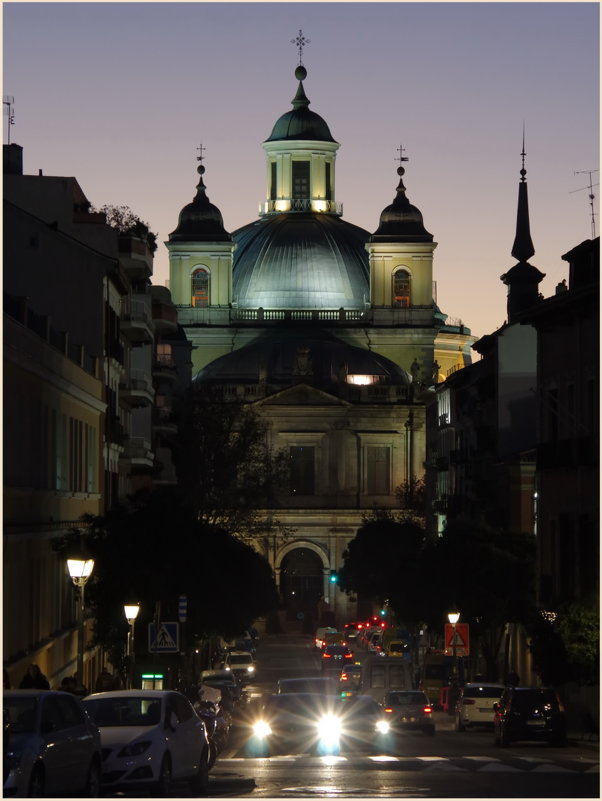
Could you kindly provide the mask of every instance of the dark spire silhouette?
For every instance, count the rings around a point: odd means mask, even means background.
[[[517,216],[516,234],[511,253],[513,257],[520,261],[526,261],[533,256],[535,252],[530,233],[530,228],[526,177],[525,160],[525,146],[524,127],[523,129],[523,145],[521,155],[522,159],[521,178],[519,185]]]

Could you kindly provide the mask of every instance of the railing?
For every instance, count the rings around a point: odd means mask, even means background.
[[[307,212],[328,213],[342,216],[343,212],[343,204],[335,201],[316,198],[293,199],[289,198],[282,198],[278,199],[272,199],[262,202],[259,207],[259,216],[277,213],[291,213]]]
[[[136,301],[129,299],[123,301],[121,307],[121,316],[123,320],[140,320],[149,323],[152,319],[152,317],[149,306],[142,301]]]
[[[231,319],[237,321],[284,321],[288,320],[295,321],[337,321],[354,322],[365,321],[367,317],[366,311],[341,309],[335,310],[328,310],[314,309],[310,310],[294,309],[289,310],[271,309],[240,309],[236,308],[231,310]]]

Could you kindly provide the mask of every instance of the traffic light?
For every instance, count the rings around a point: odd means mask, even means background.
[[[330,584],[334,584],[338,583],[338,578],[337,571],[335,570],[331,570],[330,573]]]

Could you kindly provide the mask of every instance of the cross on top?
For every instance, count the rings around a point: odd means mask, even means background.
[[[201,144],[200,145],[197,149],[198,150],[200,155],[196,159],[200,162],[202,162],[204,157],[203,155],[203,151],[207,149]]]
[[[404,150],[407,150],[400,145],[397,149],[400,155],[394,159],[398,161],[399,161],[401,166],[401,162],[408,161],[408,157],[404,157],[403,154]]]
[[[298,35],[295,39],[291,40],[291,43],[295,44],[298,50],[299,54],[299,64],[302,65],[302,59],[303,49],[306,45],[310,43],[310,40],[305,37],[301,29],[299,29]]]

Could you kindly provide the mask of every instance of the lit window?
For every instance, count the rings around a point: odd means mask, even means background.
[[[394,286],[394,301],[393,306],[401,308],[406,308],[410,306],[411,298],[411,278],[408,271],[404,269],[398,269],[394,274],[393,280]]]
[[[358,385],[369,385],[377,382],[377,377],[372,375],[356,374],[349,374],[347,377],[347,383]]]
[[[191,305],[194,307],[199,307],[204,308],[209,306],[209,271],[205,268],[197,268],[192,275],[192,280]]]

